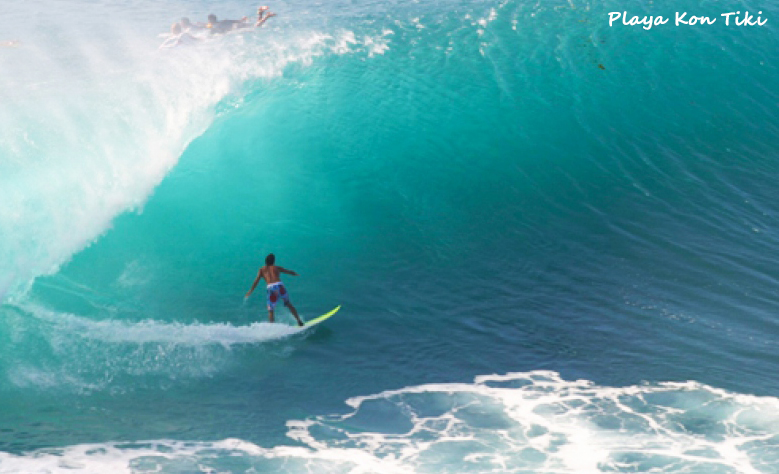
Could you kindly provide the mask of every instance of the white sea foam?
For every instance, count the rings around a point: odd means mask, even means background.
[[[295,326],[278,323],[257,322],[246,325],[223,323],[193,322],[189,323],[148,320],[134,322],[116,319],[99,320],[51,310],[37,305],[29,304],[17,307],[21,315],[9,324],[9,335],[14,347],[35,347],[34,357],[24,352],[17,359],[14,352],[8,352],[4,374],[12,385],[24,389],[47,390],[55,389],[63,392],[90,393],[98,391],[123,392],[148,384],[155,387],[166,387],[176,381],[214,376],[236,360],[235,350],[254,344],[263,344],[262,350],[278,357],[287,357],[296,346],[287,340],[297,334],[305,337],[309,333]],[[11,318],[16,313],[8,312]]]
[[[346,400],[351,409],[346,415],[332,415],[288,422],[288,436],[302,445],[265,448],[235,438],[212,442],[159,441],[82,445],[37,451],[20,455],[0,454],[0,472],[331,472],[367,473],[478,472],[589,473],[607,472],[714,473],[777,473],[776,461],[779,457],[779,399],[731,393],[695,382],[677,382],[625,387],[603,387],[584,380],[566,381],[554,372],[536,371],[477,377],[474,383],[433,384],[410,387]]]
[[[258,343],[283,338],[300,332],[300,328],[284,324],[261,322],[257,322],[247,325],[236,325],[225,323],[187,323],[147,320],[136,322],[115,319],[95,320],[71,314],[52,311],[33,305],[26,305],[22,308],[30,314],[34,314],[39,320],[52,326],[51,332],[81,339],[109,343],[148,344],[146,343],[169,344],[181,346],[203,346],[220,345],[226,348],[236,344]]]

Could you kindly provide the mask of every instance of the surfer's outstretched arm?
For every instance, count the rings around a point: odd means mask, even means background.
[[[262,278],[263,277],[262,272],[263,271],[259,271],[257,276],[250,289],[246,294],[244,298],[248,298],[250,295],[255,289],[259,282]]]
[[[294,276],[298,276],[299,275],[295,272],[291,270],[286,269],[282,267],[277,267],[280,272],[282,273],[289,274]]]

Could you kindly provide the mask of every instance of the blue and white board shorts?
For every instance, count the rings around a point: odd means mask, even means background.
[[[279,298],[283,299],[285,305],[289,305],[289,296],[287,291],[282,282],[278,282],[267,285],[267,306],[268,310],[274,310]]]

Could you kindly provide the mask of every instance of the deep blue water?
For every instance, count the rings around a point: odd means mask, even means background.
[[[254,10],[237,2],[72,2],[12,6],[0,54],[0,472],[779,472],[779,384],[775,376],[779,272],[776,185],[779,179],[778,9],[773,4],[692,2],[403,2],[279,3],[266,28],[159,50],[169,24],[184,16],[238,18]],[[284,278],[293,301],[306,320],[342,304],[339,314],[315,329],[297,333],[283,308],[275,325],[268,324],[262,287],[246,302],[243,298],[267,252],[301,276]],[[675,11],[711,16],[747,10],[768,20],[764,26],[673,26]],[[671,17],[670,23],[650,29],[607,23],[609,11]]]

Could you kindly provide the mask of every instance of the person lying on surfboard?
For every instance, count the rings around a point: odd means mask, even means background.
[[[267,285],[267,306],[269,313],[269,319],[272,324],[274,321],[274,310],[279,298],[283,299],[284,305],[288,307],[300,326],[304,325],[299,316],[295,307],[291,304],[288,293],[280,278],[280,274],[284,273],[297,276],[297,273],[279,266],[275,266],[275,255],[271,253],[266,257],[265,261],[266,265],[260,268],[257,276],[251,288],[244,297],[248,298],[255,289],[261,279],[265,278]]]

